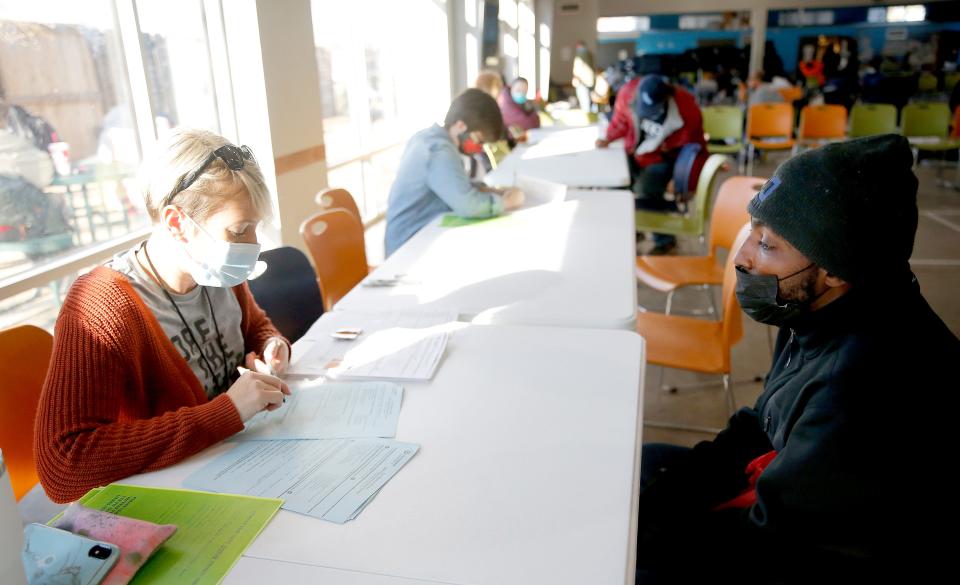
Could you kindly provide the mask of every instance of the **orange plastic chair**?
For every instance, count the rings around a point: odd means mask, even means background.
[[[636,272],[639,280],[654,289],[667,294],[665,313],[669,315],[671,311],[673,296],[679,287],[695,285],[718,285],[722,283],[724,268],[718,257],[718,248],[730,250],[739,230],[750,219],[746,208],[748,203],[767,180],[759,177],[737,176],[726,179],[718,190],[710,221],[708,254],[704,256],[638,256],[636,262]],[[706,290],[711,302],[711,313],[717,312],[713,306],[713,295],[708,286]]]
[[[300,227],[300,232],[313,260],[314,268],[321,291],[325,310],[328,311],[368,274],[363,225],[352,213],[344,209],[332,209],[317,213],[303,222]]]
[[[804,91],[802,87],[792,86],[787,88],[782,88],[778,90],[783,99],[787,104],[791,104],[796,101],[802,98]]]
[[[358,207],[354,198],[347,189],[337,188],[332,188],[319,192],[314,200],[325,210],[336,209],[338,208],[347,210],[355,216],[363,224],[363,220]],[[372,272],[377,266],[368,266],[368,272]]]
[[[734,261],[736,254],[748,235],[750,227],[748,223],[739,230],[724,266],[721,295],[723,311],[722,319],[718,321],[648,312],[637,314],[636,330],[646,340],[647,362],[665,367],[683,369],[722,376],[723,386],[731,415],[736,409],[731,380],[731,347],[741,339],[743,334],[742,316],[735,292],[736,277]],[[647,426],[704,432],[719,432],[716,428],[646,421]]]
[[[4,364],[4,382],[0,397],[0,449],[3,453],[4,463],[9,471],[15,497],[18,501],[39,482],[33,450],[34,426],[36,411],[52,352],[53,338],[47,331],[31,325],[23,325],[0,332],[0,363]]]
[[[844,140],[846,135],[847,117],[847,110],[842,105],[807,105],[801,111],[797,139],[797,143],[794,147],[794,155],[800,146],[816,147],[831,142]]]
[[[352,213],[358,220],[362,222],[362,218],[359,209],[353,196],[346,189],[338,188],[331,188],[322,191],[317,194],[315,200],[322,209],[326,210],[338,208],[344,209]]]
[[[747,175],[752,175],[753,159],[756,150],[792,150],[794,145],[793,134],[794,109],[791,104],[783,103],[762,103],[751,106],[748,111],[747,124],[748,153],[747,170]]]

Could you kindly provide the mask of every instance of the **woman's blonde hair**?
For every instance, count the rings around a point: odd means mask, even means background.
[[[158,146],[157,153],[152,162],[145,165],[141,172],[146,208],[153,222],[157,222],[168,195],[176,189],[185,176],[197,170],[217,148],[229,144],[228,140],[212,132],[203,130],[178,128],[173,130]],[[176,194],[167,204],[176,205],[197,221],[202,221],[220,209],[224,203],[234,198],[245,189],[256,212],[265,220],[273,213],[270,195],[260,168],[255,159],[245,160],[243,169],[232,171],[222,159],[215,157],[202,173],[198,175],[190,186]]]
[[[490,95],[496,100],[504,86],[501,74],[495,70],[485,69],[479,73],[474,83],[474,87]]]

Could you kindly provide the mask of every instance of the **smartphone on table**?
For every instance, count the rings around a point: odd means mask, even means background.
[[[27,578],[29,585],[96,585],[102,581],[116,563],[120,555],[119,549],[113,544],[95,540],[66,531],[41,524],[28,524],[24,530],[25,542],[22,557]]]

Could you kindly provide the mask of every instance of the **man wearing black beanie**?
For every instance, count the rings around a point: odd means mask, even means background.
[[[922,582],[921,574],[936,575],[948,558],[943,527],[952,527],[957,511],[956,490],[944,480],[955,458],[948,448],[953,438],[960,342],[925,302],[909,264],[917,226],[916,183],[910,146],[902,136],[884,135],[833,144],[804,153],[784,163],[749,204],[752,230],[737,254],[737,296],[744,311],[755,320],[780,328],[772,365],[755,406],[738,411],[718,436],[691,449],[653,444],[644,446],[638,532],[638,583],[687,582],[693,578],[734,578],[740,582],[782,583],[849,582],[909,577],[910,582]]]

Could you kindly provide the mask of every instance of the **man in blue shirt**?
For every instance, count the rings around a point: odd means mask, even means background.
[[[498,140],[504,131],[501,113],[495,100],[485,92],[475,89],[467,89],[451,103],[442,126],[434,125],[415,134],[408,143],[402,157],[388,200],[385,252],[390,255],[436,216],[449,212],[465,217],[481,218],[495,216],[507,209],[518,207],[523,201],[523,193],[515,188],[501,191],[472,183],[465,169],[462,155],[471,155],[482,151],[482,143]]]

